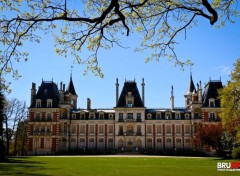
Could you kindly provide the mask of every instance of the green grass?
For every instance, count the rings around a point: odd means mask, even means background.
[[[60,176],[70,176],[74,175],[81,176],[159,176],[177,176],[175,175],[184,176],[213,176],[217,175],[232,176],[239,175],[239,172],[217,172],[217,162],[232,162],[229,160],[222,160],[211,158],[153,158],[145,157],[137,158],[133,157],[129,158],[123,157],[119,158],[107,157],[24,157],[22,158],[9,158],[9,162],[0,163],[0,175],[19,175],[48,176],[53,175]]]

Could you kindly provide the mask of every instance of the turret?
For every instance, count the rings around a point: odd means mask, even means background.
[[[190,80],[189,85],[187,91],[184,96],[185,98],[185,106],[186,108],[190,108],[190,106],[192,102],[192,95],[195,90],[196,92],[195,86],[192,79],[192,74],[190,74]]]

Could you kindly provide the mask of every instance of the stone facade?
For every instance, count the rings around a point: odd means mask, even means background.
[[[185,108],[175,108],[174,103],[173,86],[171,93],[171,106],[169,109],[163,108],[155,109],[147,108],[144,103],[145,84],[143,79],[141,84],[142,88],[142,95],[140,96],[136,81],[125,81],[121,94],[119,95],[119,88],[118,79],[116,82],[116,106],[111,109],[93,109],[91,106],[91,100],[88,98],[87,109],[77,109],[77,95],[73,84],[72,77],[66,90],[64,84],[60,83],[60,89],[53,81],[49,82],[43,81],[37,92],[35,83],[32,84],[31,95],[31,105],[29,109],[28,138],[27,142],[29,155],[37,155],[54,154],[58,152],[85,150],[91,149],[98,150],[117,150],[138,151],[143,149],[160,150],[183,150],[192,148],[191,140],[196,130],[198,124],[204,124],[219,123],[218,113],[220,112],[220,104],[217,98],[217,90],[222,87],[221,81],[210,81],[204,88],[203,93],[201,82],[195,87],[191,75],[188,88],[185,94]]]

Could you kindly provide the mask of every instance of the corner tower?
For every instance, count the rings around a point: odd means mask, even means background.
[[[189,85],[187,91],[184,96],[185,98],[185,106],[188,110],[189,109],[192,102],[192,95],[195,91],[196,92],[195,86],[192,78],[192,72],[190,75],[190,80]]]
[[[72,73],[70,76],[70,81],[66,91],[66,95],[68,98],[70,102],[71,106],[72,109],[76,109],[77,107],[77,97],[78,97],[76,93],[72,79]]]

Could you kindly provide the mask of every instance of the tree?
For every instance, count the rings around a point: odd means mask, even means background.
[[[174,61],[176,64],[183,65],[191,62],[179,60],[175,52],[174,47],[178,43],[176,37],[181,33],[186,36],[187,30],[197,24],[197,19],[202,18],[209,20],[210,24],[214,25],[220,18],[222,27],[226,21],[232,21],[238,14],[236,7],[238,0],[230,0],[226,1],[214,0],[137,0],[128,0],[124,1],[120,0],[90,0],[76,1],[75,4],[66,0],[36,0],[32,1],[12,0],[1,0],[0,5],[1,16],[0,19],[0,41],[2,45],[0,52],[1,69],[0,73],[5,74],[10,73],[15,77],[19,77],[18,72],[14,67],[14,61],[27,60],[28,54],[26,51],[22,51],[21,47],[27,42],[40,42],[42,33],[52,33],[55,39],[55,49],[57,54],[67,57],[70,53],[79,64],[86,64],[86,71],[90,70],[97,75],[104,76],[98,63],[98,53],[101,48],[109,49],[116,45],[122,47],[120,40],[122,35],[128,36],[132,33],[136,32],[143,38],[136,50],[137,51],[151,50],[152,54],[145,60],[147,61],[164,57]],[[85,59],[81,57],[81,51],[85,49],[89,49],[89,57]],[[2,79],[5,87],[8,85],[6,80]]]
[[[8,156],[10,149],[10,144],[13,138],[13,136],[19,123],[25,119],[26,119],[27,115],[26,107],[26,103],[21,101],[17,99],[13,99],[9,101],[6,101],[4,110],[5,114],[5,117],[3,123],[5,128],[4,129],[4,137],[6,145],[6,153]]]
[[[19,155],[22,156],[26,154],[26,148],[27,132],[27,127],[28,121],[26,120],[24,120],[19,123],[18,124],[17,130],[15,131],[14,140],[14,147],[13,151],[14,150],[13,154],[15,155]]]
[[[239,58],[234,65],[235,67],[231,74],[231,80],[219,91],[219,95],[220,97],[222,110],[220,114],[220,117],[222,121],[223,127],[229,132],[235,136],[236,136],[237,141],[240,142],[240,58]]]
[[[200,148],[200,149],[205,145],[209,146],[216,150],[220,150],[221,144],[221,140],[223,133],[222,125],[220,124],[209,124],[211,125],[200,126],[197,131],[194,138],[193,137],[193,142],[196,148]]]
[[[3,160],[4,156],[4,151],[3,136],[3,127],[4,111],[4,96],[2,92],[1,85],[1,80],[0,81],[0,160]],[[1,78],[1,74],[0,77]]]

